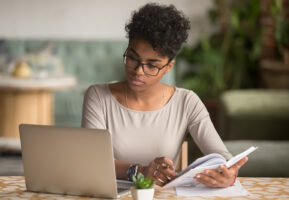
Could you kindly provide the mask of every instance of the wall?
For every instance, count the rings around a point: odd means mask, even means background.
[[[54,38],[85,39],[110,39],[114,40],[125,39],[125,35],[124,26],[130,17],[132,11],[147,3],[152,1],[144,0],[122,0],[120,1],[112,0],[51,0],[47,1],[43,0],[0,0],[0,38]],[[212,5],[213,1],[209,0],[160,0],[156,2],[168,4],[173,3],[176,7],[184,12],[188,16],[192,23],[192,28],[190,35],[189,42],[192,43],[204,30],[208,29],[208,24],[206,20],[206,10]]]

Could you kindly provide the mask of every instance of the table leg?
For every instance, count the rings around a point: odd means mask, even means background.
[[[51,91],[37,90],[12,90],[6,89],[4,90],[0,90],[0,137],[19,138],[19,131],[18,127],[20,123],[38,124],[49,125],[53,124],[54,108],[54,97]]]

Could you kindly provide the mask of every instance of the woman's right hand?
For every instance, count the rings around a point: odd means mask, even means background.
[[[177,174],[174,170],[173,163],[173,161],[166,157],[157,157],[159,158],[155,158],[148,166],[143,167],[142,172],[143,173],[145,177],[152,177],[152,178],[156,185],[162,186],[166,184],[175,178]]]

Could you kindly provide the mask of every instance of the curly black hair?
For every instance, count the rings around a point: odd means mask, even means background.
[[[182,43],[186,41],[188,36],[188,31],[190,28],[189,21],[182,12],[177,10],[174,5],[165,6],[154,3],[150,3],[145,5],[138,10],[133,12],[132,17],[128,24],[125,25],[125,31],[127,32],[127,36],[130,42],[137,38],[141,38],[145,40],[151,44],[153,48],[157,50],[161,55],[168,57],[172,59],[176,56],[181,47]]]

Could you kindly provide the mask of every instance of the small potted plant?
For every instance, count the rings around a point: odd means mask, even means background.
[[[134,187],[131,188],[131,193],[134,200],[152,200],[154,195],[154,189],[153,187],[154,183],[151,177],[146,177],[146,179],[142,173],[139,173],[136,178],[134,175],[133,178]]]

